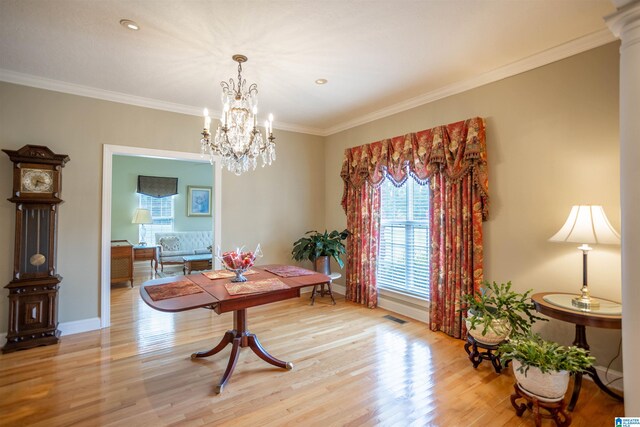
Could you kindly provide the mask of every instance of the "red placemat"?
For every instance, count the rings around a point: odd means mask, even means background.
[[[145,288],[151,299],[155,301],[179,297],[204,292],[200,287],[189,281],[183,280],[184,281],[173,282],[165,284],[146,286]]]
[[[277,278],[272,278],[263,280],[233,283],[227,283],[224,285],[230,295],[237,295],[259,293],[277,290],[289,289],[289,286],[288,286]]]
[[[274,267],[264,268],[265,270],[270,272],[281,277],[286,277],[284,278],[290,277],[305,276],[310,275],[317,274],[317,272],[302,268],[294,266],[278,266]]]
[[[230,271],[226,270],[216,270],[214,271],[206,272],[202,272],[203,275],[212,280],[224,278],[231,278],[236,276],[236,274]],[[259,272],[251,269],[243,273],[243,275],[257,274]]]

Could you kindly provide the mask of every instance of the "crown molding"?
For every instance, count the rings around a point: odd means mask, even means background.
[[[603,45],[617,40],[607,28],[573,40],[558,46],[463,81],[457,82],[336,125],[325,129],[277,122],[273,126],[280,130],[315,135],[324,137],[426,104],[522,73]],[[0,81],[93,98],[148,108],[195,116],[202,116],[202,108],[174,103],[95,88],[12,71],[0,68]],[[220,111],[211,111],[211,117],[220,116]]]
[[[202,109],[186,105],[168,102],[111,91],[75,84],[17,72],[0,68],[0,81],[22,85],[59,92],[109,101],[154,109],[173,112],[190,115],[202,115]]]
[[[479,75],[466,80],[460,81],[395,104],[326,129],[323,136],[327,136],[408,110],[426,104],[522,73],[566,58],[617,40],[607,28],[573,40],[558,46]]]
[[[193,106],[169,102],[91,87],[61,81],[28,74],[22,73],[0,68],[0,81],[58,92],[92,98],[125,104],[188,115],[198,116],[202,116],[202,108]],[[281,130],[314,135],[323,136],[324,131],[321,129],[286,123],[282,123],[274,122],[274,127]],[[211,111],[211,117],[219,117],[221,112],[219,111]]]

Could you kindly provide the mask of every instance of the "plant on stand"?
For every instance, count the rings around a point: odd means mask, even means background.
[[[513,361],[513,370],[519,387],[526,393],[548,401],[558,401],[562,399],[567,391],[570,373],[582,372],[591,366],[595,360],[586,350],[574,346],[566,347],[551,341],[546,341],[536,334],[527,334],[529,335],[512,337],[509,341],[501,345],[499,349],[502,361],[505,365],[509,360]]]
[[[515,292],[511,290],[512,285],[510,281],[505,284],[501,284],[485,282],[482,287],[479,295],[467,294],[462,296],[461,301],[463,305],[462,310],[467,309],[466,326],[469,334],[477,341],[484,344],[495,345],[514,335],[528,334],[532,324],[537,320],[547,320],[534,314],[535,307],[529,296],[533,290],[529,290],[523,294]]]
[[[292,252],[292,258],[297,261],[308,260],[313,261],[315,270],[327,275],[331,274],[329,259],[331,256],[339,265],[341,269],[345,265],[340,256],[346,253],[346,248],[342,242],[351,234],[346,229],[341,232],[334,230],[329,233],[326,229],[324,234],[314,230],[304,233],[309,237],[303,237],[295,242]]]

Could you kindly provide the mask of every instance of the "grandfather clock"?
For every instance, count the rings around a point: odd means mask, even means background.
[[[12,197],[8,200],[16,205],[13,279],[5,288],[9,289],[9,324],[6,344],[2,349],[3,353],[44,345],[58,343],[60,334],[57,318],[58,290],[62,277],[56,273],[57,227],[58,206],[64,201],[60,199],[61,187],[61,170],[69,159],[67,155],[54,154],[47,146],[27,145],[18,150],[3,150],[14,164]]]

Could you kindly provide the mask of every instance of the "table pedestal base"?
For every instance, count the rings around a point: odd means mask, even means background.
[[[511,395],[511,405],[515,408],[517,417],[521,417],[525,410],[530,409],[533,413],[536,427],[541,426],[542,418],[553,419],[558,427],[565,427],[571,425],[571,416],[567,411],[564,399],[557,402],[544,402],[534,397],[524,393],[516,383],[514,386],[515,393]],[[520,399],[524,399],[524,403],[516,403]]]
[[[285,362],[275,358],[268,353],[261,345],[256,335],[251,333],[247,330],[246,313],[246,309],[242,309],[234,311],[234,329],[227,331],[219,343],[213,348],[207,351],[194,353],[190,356],[193,359],[211,356],[219,352],[231,343],[232,347],[227,367],[215,391],[217,395],[221,392],[233,373],[235,367],[239,356],[240,348],[249,347],[259,357],[266,362],[280,368],[290,370],[294,368],[292,362]]]
[[[573,411],[577,402],[581,389],[583,375],[589,375],[598,387],[610,396],[619,401],[624,401],[624,397],[614,392],[601,381],[595,368],[591,366],[582,373],[580,372],[574,374],[574,382],[572,394],[568,407],[569,411]],[[583,325],[576,325],[576,332],[574,340],[572,344],[578,347],[589,351],[590,348],[586,339],[586,327]]]

